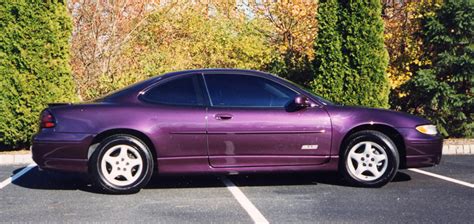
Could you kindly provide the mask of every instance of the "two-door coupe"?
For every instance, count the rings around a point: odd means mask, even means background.
[[[89,173],[95,181],[95,185],[107,192],[118,193],[136,192],[146,185],[153,173],[166,174],[183,174],[206,173],[234,174],[250,172],[303,171],[339,171],[350,184],[367,187],[380,187],[392,180],[398,169],[431,166],[439,163],[441,158],[442,138],[438,133],[435,126],[425,119],[394,111],[336,105],[321,98],[279,77],[258,71],[230,69],[205,69],[174,72],[146,80],[89,103],[73,104],[51,104],[41,113],[40,130],[33,138],[33,160],[43,169],[70,171]]]

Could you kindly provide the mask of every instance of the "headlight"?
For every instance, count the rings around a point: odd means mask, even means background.
[[[422,133],[425,134],[430,135],[434,135],[438,134],[438,132],[435,125],[419,125],[421,126],[417,126],[416,129],[417,130]]]

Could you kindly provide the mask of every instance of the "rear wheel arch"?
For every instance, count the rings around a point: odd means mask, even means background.
[[[400,162],[399,168],[406,168],[406,147],[403,138],[399,132],[394,128],[388,125],[380,124],[366,124],[358,126],[353,128],[348,132],[345,135],[340,146],[339,150],[339,154],[341,157],[343,152],[344,154],[344,150],[347,145],[350,136],[355,133],[361,131],[369,130],[378,131],[384,134],[392,140],[397,148],[399,154],[399,158]]]
[[[150,150],[152,154],[155,161],[154,173],[155,172],[157,171],[157,153],[155,148],[154,145],[151,140],[147,135],[142,132],[132,129],[120,128],[118,129],[111,129],[104,131],[100,133],[94,137],[90,146],[89,145],[88,154],[88,159],[89,161],[91,157],[94,152],[102,141],[107,138],[114,135],[129,135],[134,137],[137,138],[145,143]]]

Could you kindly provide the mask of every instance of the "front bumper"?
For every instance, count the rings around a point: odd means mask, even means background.
[[[37,163],[40,168],[44,169],[65,171],[80,172],[84,173],[88,171],[88,149],[94,137],[92,134],[76,133],[60,133],[49,130],[45,131],[43,130],[33,136],[32,147],[32,154],[33,160]]]
[[[397,129],[402,136],[405,144],[406,160],[403,168],[411,168],[426,167],[433,166],[439,164],[442,156],[443,138],[439,135],[433,136],[420,133],[416,129],[412,128],[401,128]]]

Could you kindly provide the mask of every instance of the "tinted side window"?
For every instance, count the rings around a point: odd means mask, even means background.
[[[210,96],[213,106],[222,107],[283,107],[291,100],[293,100],[297,93],[277,83],[267,79],[259,77],[246,75],[222,75],[216,74],[214,75],[206,75],[205,77]]]
[[[146,101],[154,103],[166,104],[171,105],[204,105],[203,94],[202,94],[199,75],[186,75],[186,76],[173,79],[169,81],[164,80],[165,83],[159,84],[146,92],[142,97]]]

